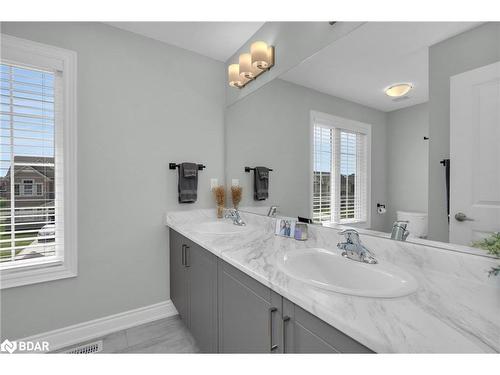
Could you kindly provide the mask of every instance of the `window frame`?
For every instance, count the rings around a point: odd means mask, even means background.
[[[2,62],[40,69],[47,69],[62,74],[61,114],[56,125],[55,150],[57,157],[62,158],[63,162],[61,171],[63,175],[63,209],[59,214],[64,222],[63,233],[63,254],[45,262],[38,259],[19,260],[7,268],[0,268],[0,289],[4,289],[77,276],[77,114],[76,110],[77,90],[77,54],[73,51],[27,40],[0,33],[2,54]],[[36,190],[36,184],[32,185]]]
[[[309,168],[309,211],[312,219],[313,215],[314,203],[314,129],[316,123],[321,123],[322,126],[326,126],[332,128],[338,128],[353,132],[362,133],[366,135],[366,194],[366,221],[345,219],[338,223],[333,223],[339,225],[345,225],[368,229],[371,225],[371,161],[372,125],[369,124],[313,110],[310,113],[310,146],[309,155],[310,159]],[[321,223],[329,224],[334,222],[328,221]]]

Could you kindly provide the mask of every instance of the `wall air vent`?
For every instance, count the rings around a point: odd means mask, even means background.
[[[103,341],[101,340],[99,341],[93,342],[83,345],[78,346],[64,351],[64,353],[71,354],[92,354],[100,352],[103,350]]]

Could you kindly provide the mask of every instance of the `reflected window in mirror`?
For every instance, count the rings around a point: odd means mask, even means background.
[[[343,224],[350,224],[359,223],[369,225],[369,170],[370,166],[369,153],[369,147],[371,132],[371,125],[329,115],[313,112],[312,117],[313,137],[312,142],[313,148],[312,185],[312,217],[315,222],[327,222]]]

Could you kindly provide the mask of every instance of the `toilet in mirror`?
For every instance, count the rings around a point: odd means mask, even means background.
[[[226,112],[226,181],[238,180],[246,193],[240,205],[241,211],[305,219],[312,223],[337,229],[354,228],[364,235],[380,236],[401,241],[424,243],[444,248],[463,249],[485,253],[480,244],[500,230],[500,66],[497,39],[488,37],[497,33],[496,24],[470,22],[400,23],[370,22],[362,25],[267,83],[230,104]],[[255,200],[253,194],[253,174],[245,172],[244,167],[249,165],[273,168],[269,175],[269,197],[264,200]],[[469,43],[480,39],[483,43]]]

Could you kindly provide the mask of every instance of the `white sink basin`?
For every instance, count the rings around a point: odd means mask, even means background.
[[[405,296],[415,292],[418,286],[417,282],[410,274],[399,268],[383,262],[376,264],[368,264],[348,259],[330,251],[319,248],[311,248],[303,250],[295,250],[288,252],[278,260],[278,266],[284,273],[293,278],[314,286],[328,290],[344,294],[358,296],[384,298],[392,298]]]
[[[240,233],[245,232],[249,228],[246,226],[242,226],[234,225],[231,221],[227,220],[225,221],[215,221],[205,222],[198,225],[195,230],[200,233],[207,234],[227,235]]]

